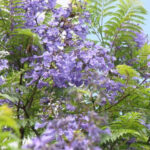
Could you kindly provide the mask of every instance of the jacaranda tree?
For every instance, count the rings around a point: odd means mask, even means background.
[[[141,24],[144,24],[144,16],[147,12],[138,0],[74,0],[65,8],[58,4],[56,0],[0,0],[0,106],[0,149],[5,150],[22,150],[26,149],[33,150],[124,150],[150,150],[150,84],[150,47],[147,35],[143,31]]]

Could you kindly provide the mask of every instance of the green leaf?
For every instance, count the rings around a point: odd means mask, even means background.
[[[138,77],[139,75],[139,73],[130,66],[124,65],[119,65],[116,67],[118,71],[121,75],[129,76],[130,78],[134,77]]]

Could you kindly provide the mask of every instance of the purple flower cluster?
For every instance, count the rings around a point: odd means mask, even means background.
[[[8,69],[8,61],[5,59],[0,59],[0,71],[5,70],[3,69]],[[0,85],[4,84],[5,82],[5,80],[3,76],[0,76]]]
[[[100,150],[99,146],[96,144],[99,144],[100,140],[100,134],[110,134],[110,133],[109,129],[102,130],[98,127],[101,119],[97,114],[93,112],[89,112],[87,116],[79,115],[80,116],[74,115],[69,115],[65,117],[55,119],[47,123],[47,127],[45,123],[41,124],[40,124],[39,128],[43,128],[43,126],[46,126],[46,129],[43,134],[39,137],[34,138],[31,143],[25,146],[24,148],[27,148],[37,150],[45,149],[46,150],[50,149],[53,150],[76,150],[74,149],[85,150],[89,149],[96,150]]]
[[[150,67],[150,55],[147,56],[148,61],[147,66]]]
[[[14,106],[13,102],[9,101],[11,100],[5,99],[0,99],[0,106],[6,104],[10,106],[8,107],[10,107]]]
[[[26,22],[25,27],[30,29],[39,36],[42,45],[44,50],[31,57],[21,59],[23,63],[27,61],[31,62],[29,67],[33,68],[31,71],[26,73],[25,78],[30,80],[28,86],[38,81],[38,89],[46,86],[50,86],[49,83],[54,83],[51,85],[61,88],[72,86],[90,85],[95,84],[100,87],[102,83],[102,89],[106,87],[107,91],[106,96],[110,101],[115,98],[122,85],[109,80],[108,76],[109,71],[114,68],[113,60],[115,59],[109,55],[109,51],[105,48],[101,46],[96,45],[92,42],[86,41],[85,39],[88,32],[88,28],[85,22],[89,22],[89,13],[87,12],[80,13],[74,14],[72,8],[55,8],[55,1],[45,1],[38,0],[34,1],[26,1],[24,4],[24,8],[26,11]],[[48,22],[44,23],[44,21],[46,18],[46,13],[51,13],[51,18]],[[39,24],[38,19],[39,14],[44,12],[45,14],[42,20]],[[34,47],[33,51],[34,50],[39,51],[39,47]],[[110,81],[106,83],[102,82],[108,80]],[[114,93],[110,95],[111,91]]]
[[[143,120],[141,118],[140,123],[145,126],[149,131],[150,129],[150,124],[148,124]]]
[[[31,78],[34,80],[31,80],[30,85],[34,82],[40,77],[43,79],[52,78],[54,82],[54,85],[61,88],[62,87],[67,87],[69,83],[74,85],[79,86],[83,84],[89,84],[93,82],[97,82],[97,84],[99,84],[101,79],[102,73],[103,72],[104,72],[106,77],[107,75],[109,70],[113,68],[113,63],[111,62],[111,58],[107,53],[107,51],[103,48],[98,46],[86,47],[88,43],[86,43],[85,45],[84,43],[84,48],[88,48],[88,50],[80,50],[77,46],[75,50],[68,53],[66,53],[62,51],[58,52],[54,55],[53,53],[48,51],[44,52],[42,56],[35,57],[35,60],[38,59],[40,63],[32,63],[31,66],[35,68],[32,70],[32,74],[30,73],[26,75],[26,78]],[[40,80],[39,84],[43,84],[42,80]],[[97,78],[94,79],[95,74],[97,74]],[[45,87],[46,83],[42,85]],[[106,61],[108,62],[106,65]]]
[[[146,42],[147,44],[147,40],[148,40],[146,35],[141,31],[142,32],[135,32],[136,36],[133,38],[136,44],[136,45],[139,49],[143,47]]]
[[[8,61],[5,59],[0,59],[0,71],[5,70],[3,69],[8,69]]]

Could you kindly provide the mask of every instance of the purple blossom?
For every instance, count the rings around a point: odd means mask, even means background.
[[[47,122],[42,123],[38,123],[38,121],[35,125],[35,129],[44,128],[47,124]]]
[[[41,149],[48,149],[48,148],[56,150],[59,149],[61,150],[66,149],[81,149],[85,150],[90,148],[91,149],[96,149],[95,143],[99,143],[100,139],[100,134],[103,133],[110,133],[107,131],[101,130],[100,128],[96,126],[96,125],[93,121],[98,117],[96,113],[91,112],[90,111],[88,116],[84,116],[80,115],[79,116],[73,115],[69,115],[64,118],[60,118],[56,119],[50,121],[47,126],[46,129],[43,134],[39,137],[33,139],[31,144],[25,146],[23,147],[36,150]],[[87,124],[87,126],[85,129],[83,125],[83,124]],[[38,124],[38,127],[41,127],[41,124]],[[87,132],[89,134],[84,134]]]
[[[5,79],[1,76],[0,77],[0,85],[4,84],[5,83]]]
[[[4,70],[2,69],[7,69],[8,67],[8,61],[5,59],[0,59],[0,71]]]
[[[71,104],[67,104],[66,107],[69,111],[74,111],[76,108],[72,105]]]
[[[150,67],[150,60],[147,64],[148,67]]]
[[[115,82],[109,79],[108,75],[110,70],[114,69],[114,65],[115,57],[109,55],[109,50],[99,45],[92,42],[86,40],[86,36],[88,32],[88,26],[84,23],[88,22],[90,16],[88,12],[84,12],[80,13],[79,21],[76,19],[72,18],[73,13],[71,8],[54,8],[57,1],[40,1],[42,0],[31,1],[27,0],[24,4],[23,8],[26,11],[25,16],[25,28],[31,29],[33,33],[37,34],[43,47],[43,51],[39,53],[36,47],[36,55],[30,57],[22,58],[21,61],[22,63],[26,62],[30,63],[31,70],[24,75],[28,82],[26,86],[31,86],[38,81],[37,87],[40,89],[44,87],[54,86],[60,88],[66,88],[72,86],[85,86],[95,84],[97,88],[103,91],[103,97],[109,100],[110,103],[114,103],[115,97],[117,96],[118,92],[122,92],[123,85]],[[48,12],[46,11],[50,11],[52,15],[52,19],[45,24],[41,21],[40,25],[37,23],[38,15],[43,12]],[[52,80],[52,85],[49,84],[49,80]],[[104,101],[102,105],[106,103]]]
[[[9,105],[9,107],[15,106],[14,105],[14,103],[7,99],[0,99],[0,105],[4,105],[5,104]]]
[[[147,37],[142,31],[140,32],[135,32],[136,36],[134,38],[135,43],[136,41],[136,45],[139,49],[143,47],[146,42],[147,44]]]
[[[136,142],[136,138],[135,137],[131,138],[131,139],[127,141],[127,145],[128,143],[129,145]]]
[[[56,0],[48,0],[48,6],[51,10],[52,9],[54,8],[56,4]]]

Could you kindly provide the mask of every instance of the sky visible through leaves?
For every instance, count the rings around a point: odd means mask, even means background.
[[[145,33],[147,33],[149,36],[150,38],[150,0],[142,0],[142,1],[144,5],[144,6],[148,12],[146,17],[144,18],[146,18],[145,25],[143,25],[143,26]]]

